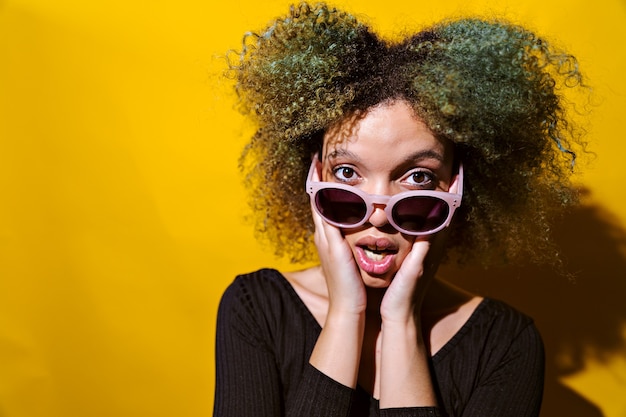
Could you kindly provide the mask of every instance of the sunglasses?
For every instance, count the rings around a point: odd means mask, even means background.
[[[460,163],[458,175],[458,194],[448,192],[428,190],[419,190],[402,192],[391,196],[369,194],[353,186],[338,183],[313,181],[313,175],[316,168],[315,160],[311,166],[306,183],[306,189],[309,194],[315,210],[327,223],[342,228],[356,228],[367,222],[375,209],[375,205],[385,205],[384,211],[390,224],[401,233],[417,236],[433,234],[441,230],[449,225],[456,209],[461,206],[463,182],[463,167]]]

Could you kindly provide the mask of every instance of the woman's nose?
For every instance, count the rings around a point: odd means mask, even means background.
[[[369,223],[378,228],[382,227],[389,223],[387,216],[384,210],[385,205],[375,204],[374,206],[374,210],[368,220]]]

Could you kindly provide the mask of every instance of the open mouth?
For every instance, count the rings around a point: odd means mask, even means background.
[[[393,268],[398,250],[394,248],[383,249],[377,246],[363,245],[358,245],[356,248],[356,260],[361,270],[371,275],[378,276],[386,274]]]
[[[395,250],[380,249],[376,247],[365,246],[361,246],[366,257],[374,261],[381,261],[388,255],[397,253],[397,251]]]

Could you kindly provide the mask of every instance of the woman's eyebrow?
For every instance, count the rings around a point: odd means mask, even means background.
[[[415,152],[408,155],[395,167],[392,170],[392,176],[399,176],[403,174],[408,168],[412,168],[417,163],[422,162],[428,160],[435,161],[439,164],[444,164],[444,156],[440,153],[436,151],[429,149]]]
[[[444,155],[441,153],[432,149],[423,150],[417,151],[408,155],[404,158],[403,163],[408,163],[420,161],[427,159],[433,159],[438,161],[442,163],[444,162]]]
[[[335,149],[331,152],[327,154],[327,158],[328,160],[332,160],[342,158],[349,159],[355,162],[360,162],[361,158],[356,154],[346,149],[340,149],[342,148],[338,149]]]

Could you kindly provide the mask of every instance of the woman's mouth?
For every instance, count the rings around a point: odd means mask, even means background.
[[[392,268],[397,251],[396,249],[386,248],[382,249],[375,246],[361,245],[356,247],[356,254],[357,252],[356,260],[360,268],[365,272],[372,275],[382,275],[388,272]]]

